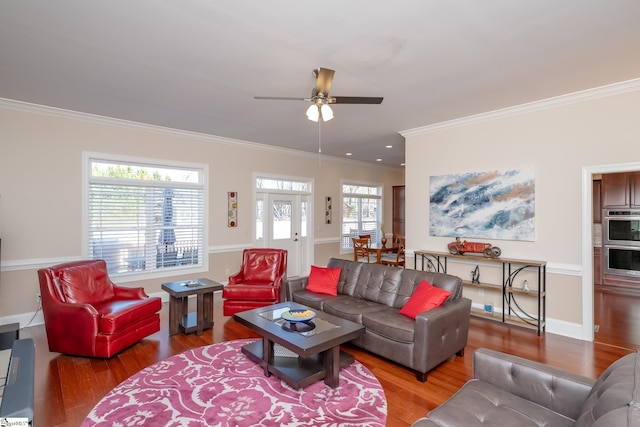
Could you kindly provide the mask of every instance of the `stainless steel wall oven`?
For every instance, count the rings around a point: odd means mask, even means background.
[[[604,273],[635,277],[640,279],[640,210],[636,209],[619,209],[615,210],[604,210],[603,221],[604,266]]]

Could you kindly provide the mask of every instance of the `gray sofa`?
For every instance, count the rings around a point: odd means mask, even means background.
[[[522,358],[486,349],[477,349],[473,356],[473,379],[469,381],[455,394],[441,406],[431,411],[427,417],[417,420],[411,427],[449,426],[453,427],[494,426],[508,427],[539,426],[554,427],[558,426],[597,427],[640,426],[640,358],[637,352],[618,359],[596,380]]]
[[[383,357],[415,370],[418,380],[426,381],[427,372],[455,354],[462,355],[468,338],[471,301],[462,297],[462,282],[460,278],[446,274],[405,269],[377,264],[371,264],[331,258],[326,266],[332,268],[341,267],[337,296],[310,292],[305,289],[308,277],[293,278],[285,282],[284,291],[287,299],[333,315],[365,325],[365,334],[351,342],[356,345]],[[443,305],[418,315],[415,320],[398,313],[421,281],[426,280],[434,286],[450,291],[451,295]]]

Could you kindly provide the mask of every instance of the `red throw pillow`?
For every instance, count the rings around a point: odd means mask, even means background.
[[[327,268],[314,266],[312,265],[306,288],[309,292],[321,293],[336,296],[337,294],[338,281],[341,273],[341,268]]]
[[[400,311],[400,313],[414,319],[420,313],[441,306],[451,294],[451,292],[433,286],[424,279],[418,286],[407,302]]]

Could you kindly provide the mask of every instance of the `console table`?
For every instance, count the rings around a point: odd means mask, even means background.
[[[162,284],[161,288],[170,294],[169,309],[169,335],[174,335],[180,332],[187,333],[195,332],[200,336],[204,329],[212,327],[214,322],[213,312],[214,298],[214,292],[222,290],[224,286],[220,283],[204,278],[194,280],[170,282]],[[188,297],[195,294],[197,298],[197,305],[196,312],[188,312]]]
[[[530,327],[536,329],[539,336],[546,328],[546,261],[540,261],[504,258],[492,258],[476,255],[456,255],[446,252],[420,250],[414,252],[414,263],[416,270],[421,265],[420,269],[446,273],[448,258],[453,261],[462,260],[474,262],[479,264],[502,264],[502,283],[479,283],[463,280],[463,286],[502,292],[502,311],[501,316],[494,316],[481,310],[473,309],[471,314],[521,326]],[[530,289],[515,286],[519,274],[527,270],[533,270],[535,280]],[[537,310],[534,314],[526,312],[517,301],[521,298],[537,298]],[[418,261],[419,256],[422,260],[420,265]]]

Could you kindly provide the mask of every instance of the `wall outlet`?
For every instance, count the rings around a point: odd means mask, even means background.
[[[38,293],[37,292],[36,299],[37,304],[40,304],[41,302],[41,295],[42,294]]]
[[[227,276],[227,278],[230,274],[230,270],[231,269],[227,268],[225,270],[225,276]]]
[[[480,296],[484,296],[484,289],[478,289],[478,295]]]

